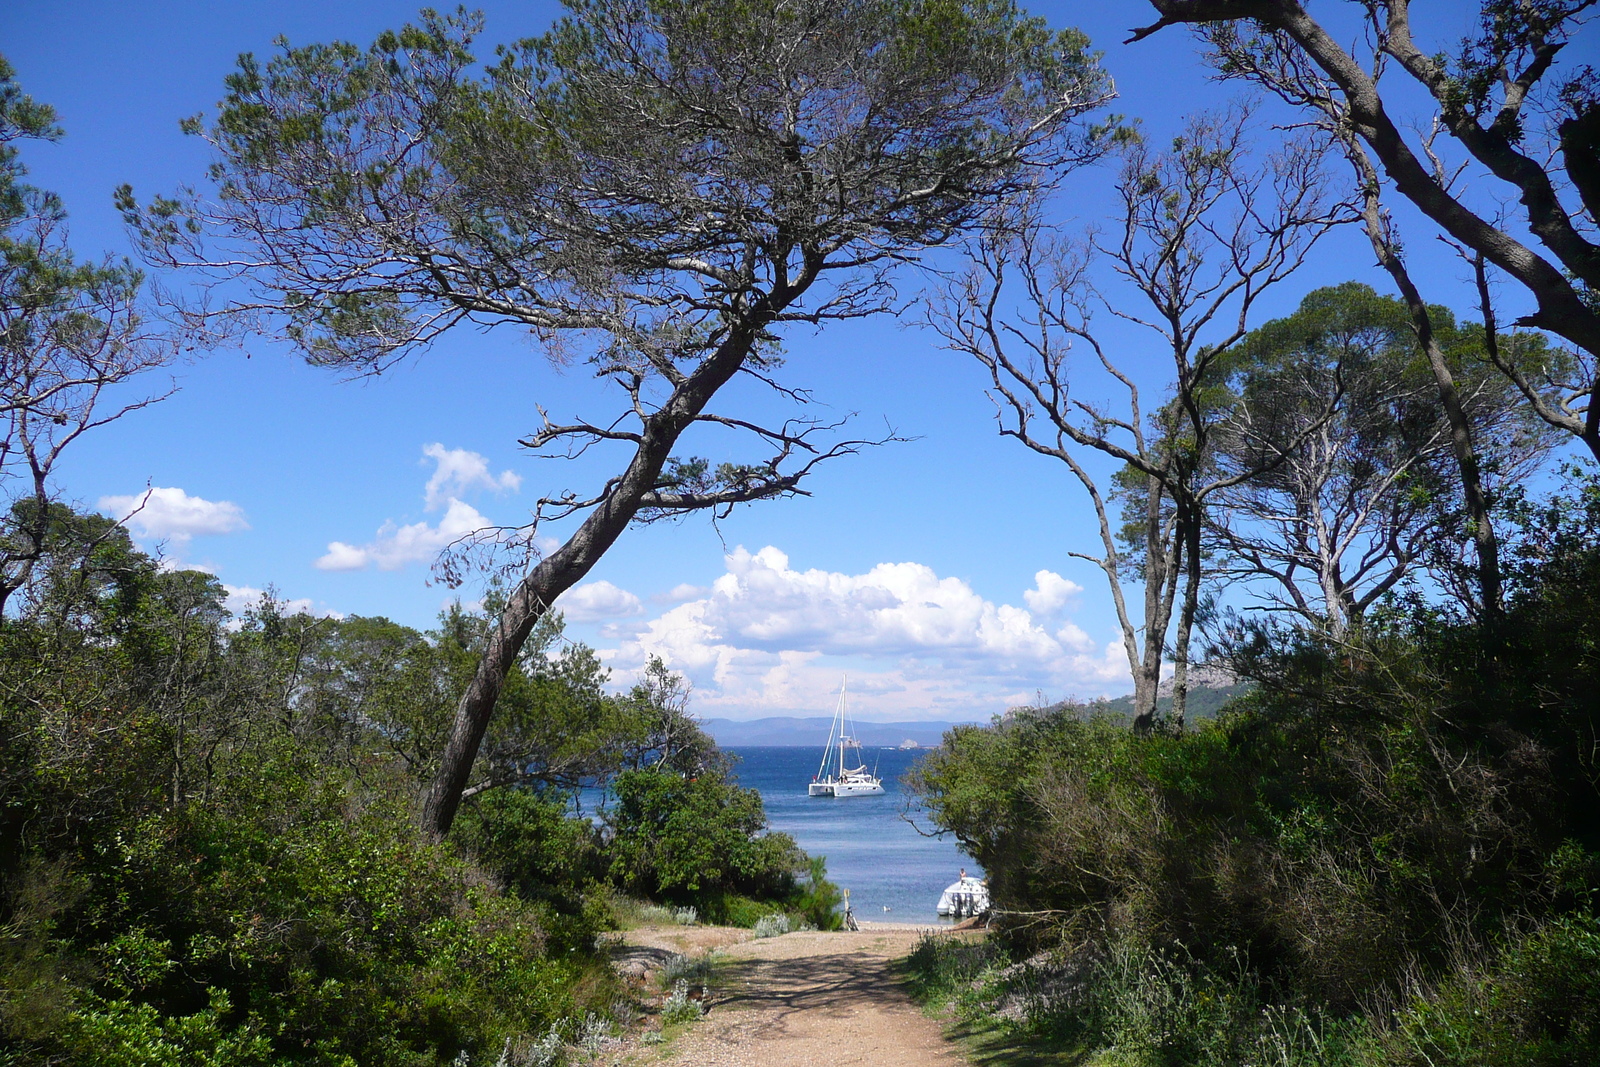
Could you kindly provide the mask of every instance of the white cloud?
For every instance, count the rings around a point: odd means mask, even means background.
[[[687,583],[680,583],[665,593],[655,595],[650,598],[654,601],[661,603],[680,603],[690,600],[702,598],[710,592],[709,587],[699,586]]]
[[[594,622],[631,617],[644,614],[644,605],[639,597],[604,580],[574,586],[561,596],[554,605],[571,622]]]
[[[475,489],[487,489],[499,493],[520,490],[521,476],[507,469],[497,476],[491,474],[486,456],[464,449],[447,449],[438,442],[424,446],[423,451],[424,458],[435,460],[435,468],[425,487],[425,508],[430,511],[442,509]]]
[[[383,570],[396,570],[412,563],[431,561],[441,550],[464,536],[493,525],[490,521],[468,504],[453,498],[436,526],[421,522],[404,525],[385,523],[371,542],[358,546],[339,541],[330,542],[326,553],[313,563],[318,569],[335,571],[356,570],[371,565]]]
[[[487,489],[499,492],[519,490],[522,478],[510,470],[492,475],[486,457],[466,449],[448,449],[438,442],[423,446],[424,462],[431,459],[435,467],[424,488],[425,510],[445,512],[434,525],[423,521],[404,525],[386,521],[372,540],[360,545],[338,540],[329,542],[326,553],[313,562],[319,570],[348,571],[374,566],[383,570],[396,570],[413,563],[431,562],[440,551],[469,534],[491,527],[493,523],[460,498],[474,489]],[[539,548],[549,551],[541,539]]]
[[[162,556],[156,560],[159,571],[167,573],[183,571],[197,571],[215,576],[220,573],[220,569],[215,565],[208,562],[186,562],[170,556]]]
[[[267,591],[246,585],[238,586],[222,583],[227,595],[224,601],[224,607],[233,614],[239,615],[258,606]],[[314,613],[312,600],[308,598],[295,598],[287,600],[278,600],[279,604],[284,614]]]
[[[177,487],[153,487],[140,494],[104,496],[97,503],[102,512],[124,521],[132,529],[143,536],[183,543],[195,536],[229,533],[249,528],[242,509],[232,502],[206,500]]]
[[[334,571],[355,570],[366,566],[369,560],[368,550],[339,541],[329,542],[327,553],[313,562],[318,569]]]
[[[1071,600],[1083,591],[1081,586],[1049,570],[1039,570],[1035,576],[1035,588],[1025,591],[1023,597],[1030,610],[1044,616],[1055,615],[1065,608]]]
[[[239,629],[243,624],[242,615],[257,607],[267,591],[247,585],[238,586],[222,583],[226,594],[223,606],[236,618],[228,625],[232,629]],[[344,619],[344,613],[316,607],[310,598],[299,598],[283,599],[273,592],[282,613],[288,615],[303,613],[322,618]]]
[[[1119,642],[1102,648],[1078,626],[1067,621],[1051,630],[1029,610],[985,599],[962,579],[940,576],[929,567],[912,562],[879,564],[862,574],[793,569],[785,553],[769,546],[754,554],[741,547],[725,557],[726,572],[703,594],[635,627],[611,629],[622,641],[606,655],[624,673],[657,654],[693,680],[702,714],[826,714],[842,673],[849,673],[855,708],[868,717],[983,718],[1008,706],[1034,701],[1036,688],[1054,695],[1112,693],[1126,686],[1127,671]],[[1081,588],[1045,570],[1023,598],[1042,615],[1058,614]]]

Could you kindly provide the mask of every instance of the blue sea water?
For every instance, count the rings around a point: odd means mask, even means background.
[[[938,898],[964,867],[970,875],[981,877],[983,872],[972,858],[962,853],[953,837],[924,836],[932,828],[926,817],[910,808],[910,798],[901,792],[899,779],[921,755],[918,751],[864,749],[864,763],[883,779],[885,794],[850,798],[812,798],[806,790],[821,761],[824,750],[818,747],[731,747],[724,750],[740,758],[735,770],[741,785],[760,791],[772,829],[789,833],[808,854],[825,856],[830,880],[851,892],[851,902],[860,920],[934,922]]]

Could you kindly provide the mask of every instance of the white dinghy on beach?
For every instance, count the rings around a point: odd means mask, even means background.
[[[982,880],[967,876],[963,870],[959,879],[944,890],[937,904],[937,914],[942,917],[964,918],[979,915],[989,910],[990,904],[986,882]]]

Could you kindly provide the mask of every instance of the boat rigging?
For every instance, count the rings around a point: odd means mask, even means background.
[[[814,797],[849,797],[881,794],[885,792],[880,779],[862,763],[860,742],[853,736],[853,730],[847,714],[846,686],[842,679],[839,697],[829,739],[817,774],[809,785],[808,795]],[[854,752],[855,767],[846,766],[850,750]]]

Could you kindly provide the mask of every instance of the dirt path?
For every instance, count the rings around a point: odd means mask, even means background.
[[[772,938],[744,941],[720,949],[721,964],[708,1015],[674,1042],[659,1063],[703,1067],[814,1067],[818,1064],[899,1067],[965,1064],[958,1050],[943,1039],[939,1022],[922,1014],[895,981],[889,965],[912,951],[920,932],[915,928],[883,925],[852,933],[794,933]]]

